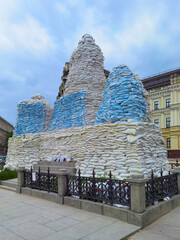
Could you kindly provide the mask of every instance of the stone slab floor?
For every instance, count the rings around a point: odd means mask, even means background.
[[[180,240],[180,206],[176,208],[169,213],[165,215],[150,225],[143,229],[138,232],[132,236],[127,239],[132,240]]]
[[[37,240],[41,239],[46,240],[118,240],[128,236],[139,229],[139,227],[115,219],[84,211],[74,208],[57,204],[44,200],[24,195],[1,189],[0,190],[0,240],[21,240],[25,239],[32,240]]]

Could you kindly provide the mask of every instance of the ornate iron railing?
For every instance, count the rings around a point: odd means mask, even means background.
[[[57,193],[58,191],[58,178],[56,174],[54,174],[50,173],[49,167],[47,171],[48,172],[41,172],[39,167],[39,171],[37,172],[33,171],[31,166],[31,170],[25,170],[24,173],[24,187],[29,187],[34,189],[45,190],[43,191],[53,192]]]
[[[160,177],[155,177],[153,171],[152,169],[152,171],[151,177],[147,182],[145,187],[146,195],[146,205],[154,205],[155,202],[158,201],[162,200],[167,197],[171,197],[176,194],[178,194],[178,190],[177,175],[178,174],[174,173],[167,175],[163,176],[163,173],[161,169]]]
[[[76,196],[80,198],[80,199],[84,199],[91,200],[97,202],[103,202],[103,203],[112,205],[116,204],[120,204],[126,206],[130,206],[130,185],[127,181],[119,180],[112,179],[111,171],[108,179],[100,178],[96,178],[95,175],[95,171],[93,171],[93,173],[92,177],[85,177],[81,176],[81,173],[79,169],[78,176],[68,176],[67,187],[67,191],[69,196]]]
[[[175,163],[169,163],[171,167],[171,169],[174,169],[175,167],[179,167],[180,165],[179,161],[177,159]]]

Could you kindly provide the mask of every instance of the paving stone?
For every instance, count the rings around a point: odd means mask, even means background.
[[[12,227],[11,230],[13,232],[17,234],[26,239],[31,240],[40,240],[38,239],[43,238],[50,235],[51,234],[55,233],[54,232],[53,230],[40,224],[32,222],[28,222],[28,223],[21,224],[17,226]]]
[[[156,240],[177,240],[179,239],[171,238],[165,236],[150,232],[146,231],[141,231],[139,232],[133,236],[128,239],[131,240],[153,240],[151,239]]]
[[[55,221],[51,221],[51,222],[46,224],[47,227],[48,225],[48,227],[53,229],[54,230],[59,231],[63,229],[68,228],[79,223],[80,221],[73,219],[69,217],[66,217],[59,219]]]
[[[137,231],[138,227],[130,224],[127,225],[129,226],[123,224],[119,224],[119,222],[115,222],[101,229],[96,231],[96,232],[90,234],[85,237],[82,238],[82,240],[108,240],[110,239],[117,240],[121,239],[125,237],[129,234],[129,231],[131,231],[131,233]]]
[[[61,239],[65,240],[69,239],[73,240],[82,238],[90,234],[94,234],[96,240],[95,233],[99,231],[103,228],[105,232],[107,226],[109,231],[111,231],[111,225],[112,227],[112,232],[116,229],[114,224],[116,224],[120,227],[122,225],[124,230],[126,228],[129,234],[132,232],[133,228],[130,228],[131,225],[126,223],[109,217],[99,216],[98,214],[92,213],[62,205],[60,205],[41,199],[39,199],[20,194],[18,194],[4,190],[0,190],[0,205],[6,205],[6,211],[7,215],[1,214],[0,216],[5,216],[3,226],[1,225],[2,220],[0,223],[0,240],[16,239],[18,240],[25,239],[29,240],[44,239],[42,240]],[[15,214],[18,213],[20,209],[27,211],[25,214]],[[13,205],[17,205],[19,208],[12,208]],[[139,230],[139,227],[135,226],[133,227]],[[98,233],[97,238],[102,235]],[[11,215],[13,212],[13,216]],[[103,234],[102,237],[103,240]]]
[[[159,219],[155,222],[141,230],[137,233],[129,238],[129,240],[145,240],[143,239],[149,240],[153,240],[151,239],[158,240],[179,240],[180,238],[180,207],[177,207],[177,208],[173,210],[169,213],[165,215]]]

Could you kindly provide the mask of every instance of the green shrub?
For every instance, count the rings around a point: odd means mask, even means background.
[[[0,182],[2,180],[6,180],[10,179],[17,178],[17,171],[15,170],[11,170],[7,168],[6,168],[0,172]]]

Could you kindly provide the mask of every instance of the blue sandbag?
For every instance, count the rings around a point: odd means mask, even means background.
[[[136,79],[132,72],[131,72],[127,66],[121,65],[122,66],[114,67],[107,80],[107,83],[104,91],[103,100],[101,106],[100,106],[96,116],[96,120],[95,125],[109,122],[126,121],[129,119],[133,119],[137,121],[144,121],[146,118],[146,105],[144,97],[143,87],[142,82]]]
[[[46,113],[46,109],[43,103],[30,103],[20,102],[18,105],[18,110],[17,121],[14,132],[14,135],[20,135],[29,133],[33,133],[44,132],[46,129],[45,130]]]
[[[57,129],[64,129],[72,127],[80,127],[86,125],[85,118],[85,97],[86,93],[85,91],[81,91],[61,98],[55,102],[53,114],[50,124],[49,130],[51,131]]]

